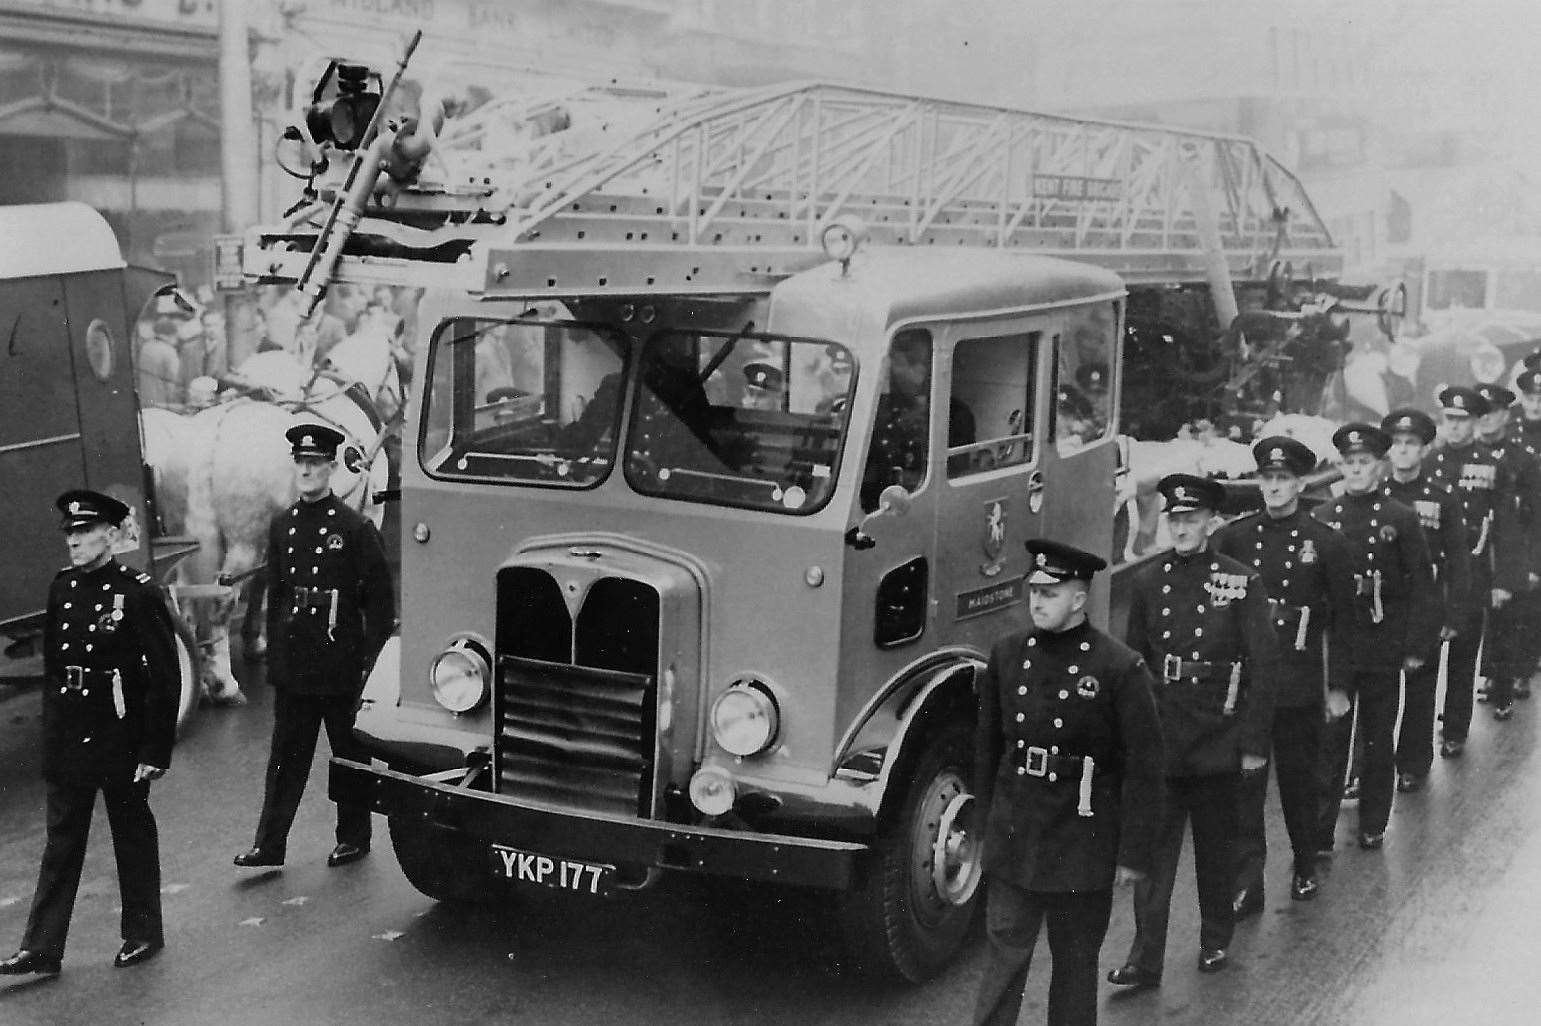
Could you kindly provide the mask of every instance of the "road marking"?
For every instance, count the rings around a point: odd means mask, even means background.
[[[240,921],[237,925],[244,926],[261,926],[265,921],[265,917],[253,917]]]
[[[406,934],[402,931],[390,930],[386,930],[385,932],[373,935],[373,939],[392,942]]]
[[[296,896],[281,902],[281,905],[297,907],[302,906],[308,902],[309,898],[306,896]]]

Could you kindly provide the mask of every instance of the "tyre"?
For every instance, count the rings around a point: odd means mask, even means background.
[[[846,947],[862,972],[920,982],[936,974],[949,963],[964,942],[975,916],[981,871],[982,814],[977,815],[968,781],[972,771],[972,732],[960,722],[943,726],[908,764],[908,770],[895,783],[905,788],[880,829],[864,882],[842,898],[840,916]]]
[[[485,903],[496,893],[488,868],[486,847],[460,834],[433,825],[420,817],[392,816],[388,821],[390,838],[399,864],[408,881],[423,894],[440,902],[460,904]]]
[[[173,620],[176,654],[181,683],[177,709],[176,726],[177,737],[181,736],[199,700],[201,666],[198,657],[199,650],[190,628],[182,617],[176,616]]]

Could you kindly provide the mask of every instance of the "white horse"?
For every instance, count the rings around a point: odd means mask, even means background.
[[[266,557],[266,530],[271,519],[297,497],[292,458],[284,432],[297,423],[322,422],[340,430],[345,438],[332,481],[333,490],[343,501],[367,514],[379,527],[383,514],[371,497],[387,486],[388,468],[383,447],[385,427],[364,387],[325,375],[310,375],[297,393],[289,391],[299,376],[283,365],[288,354],[262,353],[242,368],[241,379],[277,394],[276,402],[239,398],[170,422],[161,414],[144,422],[145,457],[154,474],[164,529],[190,534],[200,547],[178,567],[183,584],[241,584],[258,572]],[[190,604],[204,657],[203,676],[206,695],[216,702],[237,703],[244,699],[230,666],[229,630],[240,588],[232,587],[218,598]],[[246,628],[247,653],[255,656],[263,653],[261,590],[253,588]]]

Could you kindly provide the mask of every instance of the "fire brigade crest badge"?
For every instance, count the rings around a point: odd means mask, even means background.
[[[1077,694],[1081,697],[1087,699],[1094,699],[1100,693],[1100,684],[1097,678],[1091,675],[1081,676],[1077,683]]]
[[[1300,562],[1304,565],[1309,565],[1317,562],[1318,554],[1313,540],[1308,539],[1303,542],[1300,552]]]
[[[1381,527],[1379,532],[1382,539],[1388,543],[1393,541],[1397,538],[1398,532],[1394,525],[1387,524]]]
[[[987,577],[993,577],[1002,570],[1001,558],[1005,549],[1007,516],[1004,499],[994,499],[984,503],[984,521],[981,543],[988,561],[980,566],[981,573]]]
[[[338,551],[342,550],[344,543],[342,536],[337,534],[333,534],[328,536],[326,544],[329,550]]]

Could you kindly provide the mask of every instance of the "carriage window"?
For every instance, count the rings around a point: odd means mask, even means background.
[[[647,340],[639,355],[635,399],[627,436],[627,480],[643,494],[805,515],[821,509],[833,493],[854,370],[849,352],[840,344],[745,334],[725,335],[662,331]]]
[[[1116,334],[1118,329],[1118,303],[1106,302],[1071,309],[1066,316],[1066,324],[1057,344],[1058,355],[1055,442],[1061,455],[1073,452],[1107,436],[1113,425],[1111,369],[1114,363]]]
[[[441,325],[432,342],[419,457],[424,469],[435,476],[464,479],[515,481],[566,487],[592,486],[606,477],[613,463],[627,339],[606,328],[567,321],[458,319]]]
[[[1036,360],[1039,332],[959,340],[954,347],[952,359],[952,401],[949,414],[948,476],[955,478],[1000,467],[1030,462],[1035,458],[1032,431]]]

